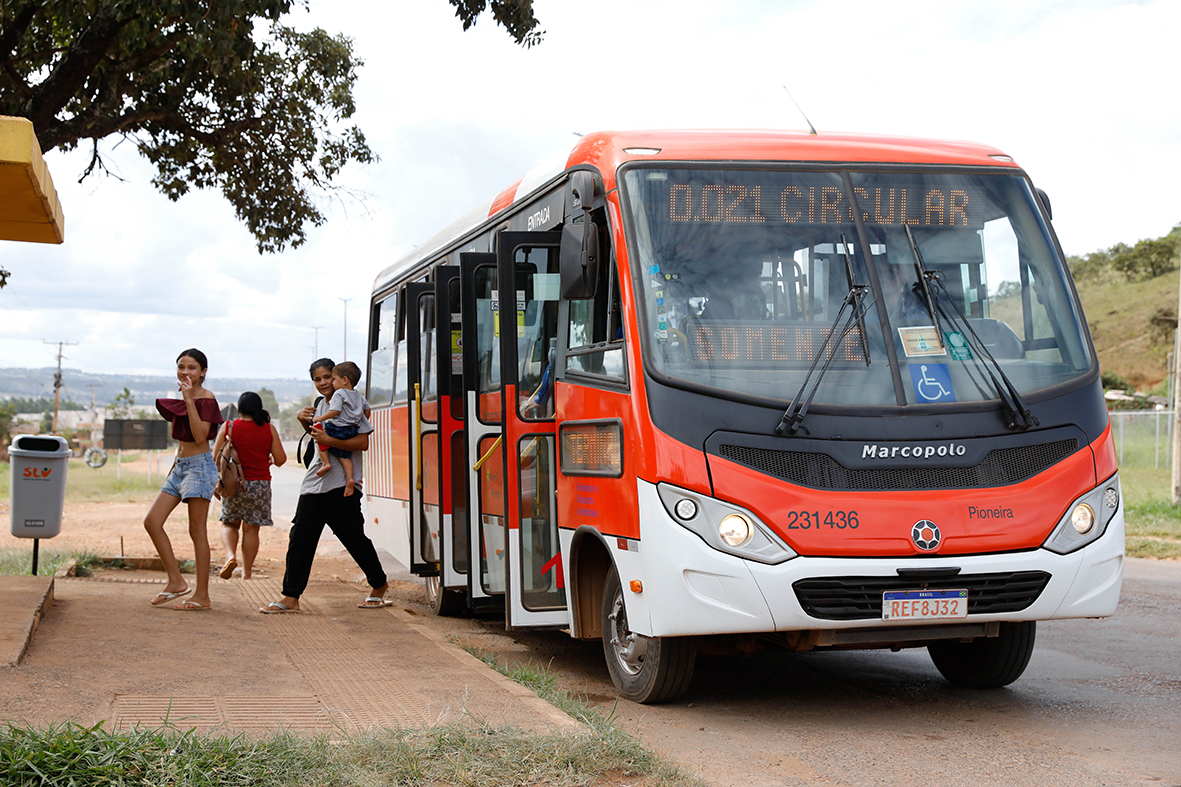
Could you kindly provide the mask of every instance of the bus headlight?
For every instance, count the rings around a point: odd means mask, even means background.
[[[1094,525],[1095,521],[1094,511],[1085,503],[1081,503],[1075,506],[1071,516],[1071,523],[1076,531],[1081,535],[1090,531]]]
[[[1117,472],[1103,483],[1073,501],[1064,515],[1043,545],[1046,549],[1061,554],[1069,554],[1100,538],[1105,533],[1109,523],[1119,509],[1120,495],[1119,477]]]
[[[661,500],[672,520],[699,537],[713,549],[747,559],[767,564],[779,564],[798,555],[752,512],[739,506],[665,483],[659,483],[656,488]]]
[[[733,547],[740,547],[749,542],[753,534],[753,526],[747,518],[740,514],[734,513],[725,516],[719,525],[718,532],[724,542]]]

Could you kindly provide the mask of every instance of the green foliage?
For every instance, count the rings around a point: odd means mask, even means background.
[[[1119,273],[1129,282],[1151,279],[1172,271],[1178,267],[1178,256],[1181,252],[1181,224],[1177,224],[1167,235],[1158,238],[1142,240],[1131,246],[1120,242],[1108,249],[1099,250],[1083,256],[1072,255],[1066,259],[1075,282],[1093,282],[1101,280],[1111,273]]]
[[[128,387],[124,387],[123,391],[112,399],[108,409],[109,413],[114,420],[125,420],[130,418],[132,413],[132,407],[136,403]]]
[[[1132,247],[1117,243],[1111,250],[1111,267],[1124,275],[1128,282],[1154,278],[1177,268],[1178,242],[1177,237],[1171,234],[1161,238],[1139,241]]]
[[[12,405],[17,413],[37,413],[52,412],[54,408],[53,398],[47,397],[11,397],[6,400],[7,404]],[[59,402],[58,411],[77,411],[86,410],[85,406],[68,399],[64,399]]]
[[[477,785],[491,787],[543,784],[558,787],[617,782],[643,787],[702,785],[700,781],[666,764],[631,737],[615,729],[608,733],[535,735],[486,724],[436,726],[424,729],[377,729],[351,736],[341,732],[329,737],[301,738],[284,732],[256,738],[180,731],[171,725],[155,729],[139,727],[120,732],[106,730],[102,721],[90,728],[71,722],[36,729],[9,723],[0,730],[0,782],[9,787],[42,787],[46,785],[85,785],[89,787],[154,787],[158,785],[184,785],[188,787],[287,787],[387,785]]]
[[[6,448],[10,441],[10,437],[12,422],[14,417],[18,412],[15,406],[8,402],[0,403],[0,448]]]
[[[256,240],[259,252],[275,252],[304,243],[307,226],[325,222],[316,200],[337,189],[333,181],[347,164],[377,161],[359,127],[346,123],[355,113],[353,90],[362,61],[353,55],[352,40],[317,29],[303,34],[280,22],[301,0],[121,0],[117,1],[6,0],[0,4],[0,114],[29,118],[45,151],[90,143],[93,156],[82,177],[105,169],[97,141],[115,134],[129,140],[157,168],[153,184],[173,201],[195,188],[218,188]],[[489,0],[494,18],[520,43],[529,46],[540,40],[531,0]],[[488,4],[488,0],[450,0],[467,30]]]
[[[1111,255],[1105,250],[1100,250],[1084,256],[1068,256],[1067,263],[1072,275],[1076,282],[1093,281],[1099,281],[1111,268]]]
[[[50,546],[51,542],[42,541],[38,557],[38,576],[53,576],[61,566],[71,558],[75,559],[79,575],[86,575],[91,567],[99,562],[99,557],[89,552],[77,553],[55,549]],[[0,548],[0,576],[13,576],[30,575],[32,567],[32,540],[26,540],[27,548],[16,546]]]
[[[280,414],[280,407],[277,401],[274,391],[264,387],[260,387],[257,392],[262,400],[263,408],[277,420]]]
[[[1118,390],[1130,395],[1135,392],[1133,386],[1122,376],[1112,371],[1109,370],[1105,371],[1101,371],[1101,384],[1105,390]]]

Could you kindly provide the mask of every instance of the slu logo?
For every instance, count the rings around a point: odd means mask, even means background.
[[[23,477],[29,479],[47,479],[51,473],[53,469],[46,467],[40,469],[31,467],[25,469],[23,473]]]

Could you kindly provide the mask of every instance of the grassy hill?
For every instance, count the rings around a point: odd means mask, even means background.
[[[1179,271],[1173,271],[1152,279],[1129,283],[1121,276],[1104,277],[1099,280],[1078,282],[1077,287],[1102,370],[1115,373],[1125,378],[1138,390],[1146,392],[1159,388],[1163,393],[1166,376],[1166,355],[1173,350],[1171,332],[1164,336],[1158,331],[1155,336],[1150,318],[1161,309],[1176,315],[1178,303]]]

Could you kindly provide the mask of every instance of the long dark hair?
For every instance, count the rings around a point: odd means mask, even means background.
[[[271,418],[267,410],[263,409],[263,405],[260,395],[255,392],[249,391],[241,394],[238,400],[238,410],[240,415],[251,418],[257,425],[270,424]]]

